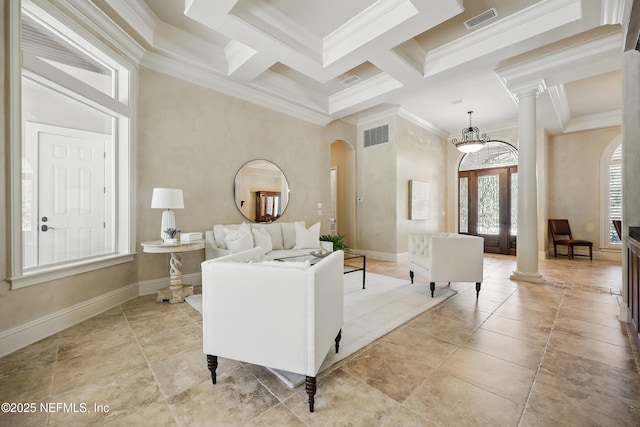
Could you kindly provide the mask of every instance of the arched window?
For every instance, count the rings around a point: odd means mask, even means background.
[[[601,229],[601,246],[604,248],[619,248],[621,243],[612,221],[622,219],[622,149],[621,138],[618,137],[611,141],[603,153],[601,163],[602,197],[601,216],[602,220]]]

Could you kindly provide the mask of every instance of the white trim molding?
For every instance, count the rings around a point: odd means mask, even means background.
[[[169,286],[170,277],[164,277],[131,284],[66,308],[4,331],[0,331],[0,358],[88,319],[137,297],[152,294],[165,287]],[[201,285],[201,272],[184,274],[182,283],[190,285]]]
[[[0,357],[4,356],[52,335],[134,298],[138,296],[138,284],[132,284],[110,292],[39,318],[11,329],[0,332]]]

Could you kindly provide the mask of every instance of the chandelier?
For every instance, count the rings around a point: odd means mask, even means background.
[[[466,153],[470,153],[478,151],[489,141],[489,137],[485,134],[480,135],[479,128],[471,125],[471,116],[474,111],[468,111],[469,117],[469,127],[463,129],[461,141],[455,138],[451,141],[459,151]]]

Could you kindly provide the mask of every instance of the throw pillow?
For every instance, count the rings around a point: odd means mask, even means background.
[[[306,229],[303,223],[299,222],[295,222],[296,234],[296,243],[293,249],[309,249],[318,248],[319,246],[320,223],[319,222]]]
[[[254,241],[256,247],[261,247],[265,253],[272,251],[273,247],[271,238],[269,234],[266,230],[258,228],[253,228],[252,231]]]
[[[237,230],[225,229],[225,241],[228,249],[233,253],[253,248],[253,240],[251,235],[248,231],[240,229]]]

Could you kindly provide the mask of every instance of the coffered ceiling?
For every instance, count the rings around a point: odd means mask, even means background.
[[[517,106],[513,95],[522,85],[541,80],[547,89],[539,98],[539,124],[554,134],[620,124],[621,86],[622,18],[630,0],[209,0],[93,0],[95,6],[126,31],[139,48],[141,64],[318,124],[326,124],[336,119],[365,120],[383,112],[394,111],[447,138],[468,124],[467,110],[475,111],[473,121],[485,131],[515,124],[517,120]],[[467,21],[486,13],[487,19],[468,29]]]

